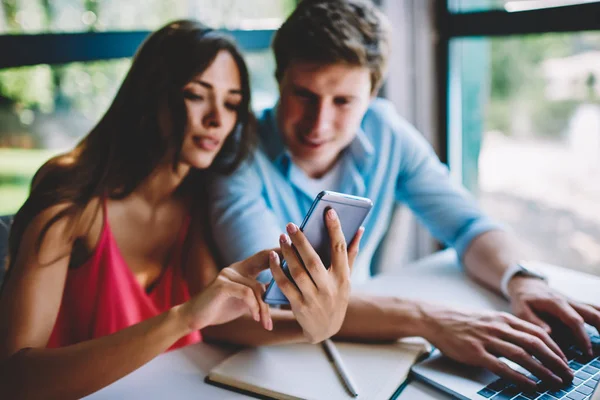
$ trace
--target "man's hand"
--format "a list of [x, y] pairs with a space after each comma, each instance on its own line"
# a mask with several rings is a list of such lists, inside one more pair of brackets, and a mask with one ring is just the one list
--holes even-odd
[[582, 351], [592, 357], [593, 353], [590, 339], [584, 328], [584, 321], [600, 330], [600, 307], [589, 305], [571, 300], [550, 288], [546, 282], [535, 278], [516, 276], [509, 282], [508, 291], [513, 311], [515, 315], [544, 329], [547, 333], [551, 333], [551, 327], [540, 316], [544, 314], [559, 320], [571, 329]]
[[572, 381], [573, 376], [567, 364], [567, 360], [557, 345], [544, 330], [537, 326], [507, 313], [495, 312], [465, 312], [434, 305], [423, 305], [421, 310], [425, 324], [425, 338], [446, 355], [460, 362], [485, 368], [500, 376], [513, 381], [524, 389], [535, 390], [536, 384], [498, 359], [501, 356], [511, 360], [525, 368], [540, 379], [554, 387], [561, 386]]

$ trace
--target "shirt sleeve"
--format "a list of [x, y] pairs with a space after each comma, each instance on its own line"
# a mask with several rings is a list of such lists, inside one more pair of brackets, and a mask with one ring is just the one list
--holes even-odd
[[218, 251], [219, 259], [223, 267], [244, 259], [262, 250], [277, 247], [279, 235], [283, 232], [279, 226], [278, 219], [268, 206], [263, 196], [263, 184], [254, 164], [251, 160], [241, 165], [231, 176], [212, 176], [209, 193], [209, 217], [213, 239]]
[[461, 261], [466, 250], [473, 239], [486, 231], [504, 229], [501, 225], [484, 215], [474, 198], [463, 186], [452, 181], [447, 167], [441, 162], [429, 144], [416, 128], [399, 117], [393, 107], [389, 105], [386, 115], [392, 124], [392, 130], [399, 140], [400, 156], [399, 154], [400, 166], [396, 184], [396, 199], [408, 205], [419, 219], [439, 241], [443, 241], [446, 245], [454, 247]]

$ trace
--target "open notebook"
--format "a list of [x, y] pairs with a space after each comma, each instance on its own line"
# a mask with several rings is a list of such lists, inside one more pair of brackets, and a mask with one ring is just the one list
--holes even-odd
[[280, 345], [245, 349], [232, 356], [211, 370], [206, 378], [207, 382], [251, 393], [260, 397], [280, 399], [354, 399], [368, 400], [391, 399], [405, 380], [412, 364], [429, 350], [429, 345], [422, 340], [413, 338], [389, 344], [367, 344], [335, 342], [346, 368], [356, 384], [359, 396], [354, 398], [346, 391], [342, 382], [321, 346], [308, 344]]

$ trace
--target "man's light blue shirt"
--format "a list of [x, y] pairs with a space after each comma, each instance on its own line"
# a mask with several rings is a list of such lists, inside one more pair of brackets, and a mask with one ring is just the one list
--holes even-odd
[[[374, 205], [364, 224], [365, 230], [352, 276], [353, 283], [363, 282], [372, 274], [375, 254], [389, 228], [394, 206], [398, 203], [405, 203], [437, 239], [455, 248], [460, 259], [475, 237], [489, 230], [500, 229], [499, 225], [484, 216], [471, 195], [461, 186], [451, 182], [446, 166], [440, 162], [430, 145], [414, 127], [399, 116], [389, 101], [374, 98], [365, 114], [355, 138], [343, 152], [339, 160], [343, 173], [336, 191], [370, 198]], [[286, 150], [276, 122], [275, 108], [265, 110], [259, 120], [259, 146], [250, 159], [231, 175], [215, 177], [210, 190], [210, 222], [221, 261], [226, 265], [245, 258], [263, 249], [278, 247], [278, 239], [288, 222], [301, 223], [316, 194], [303, 187], [304, 179], [297, 179], [303, 172], [294, 164]]]

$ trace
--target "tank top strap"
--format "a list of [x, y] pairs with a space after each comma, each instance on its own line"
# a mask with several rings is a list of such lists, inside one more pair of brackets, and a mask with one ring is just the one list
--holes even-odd
[[177, 246], [182, 246], [187, 236], [189, 229], [191, 221], [191, 218], [189, 214], [187, 214], [183, 222], [182, 226], [178, 235]]
[[101, 197], [102, 210], [103, 216], [103, 226], [108, 226], [108, 222], [107, 203], [107, 197], [109, 197], [105, 194], [104, 193]]
[[182, 271], [184, 267], [183, 263], [184, 257], [183, 258], [184, 247], [185, 243], [191, 222], [191, 217], [190, 219], [189, 213], [185, 218], [178, 234], [178, 237], [174, 247], [172, 255], [170, 261], [172, 265], [178, 265]]
[[96, 260], [100, 257], [105, 254], [107, 247], [110, 248], [116, 247], [109, 223], [108, 215], [107, 202], [107, 196], [103, 194], [100, 198], [102, 213], [102, 224], [101, 231], [96, 244], [91, 260]]

